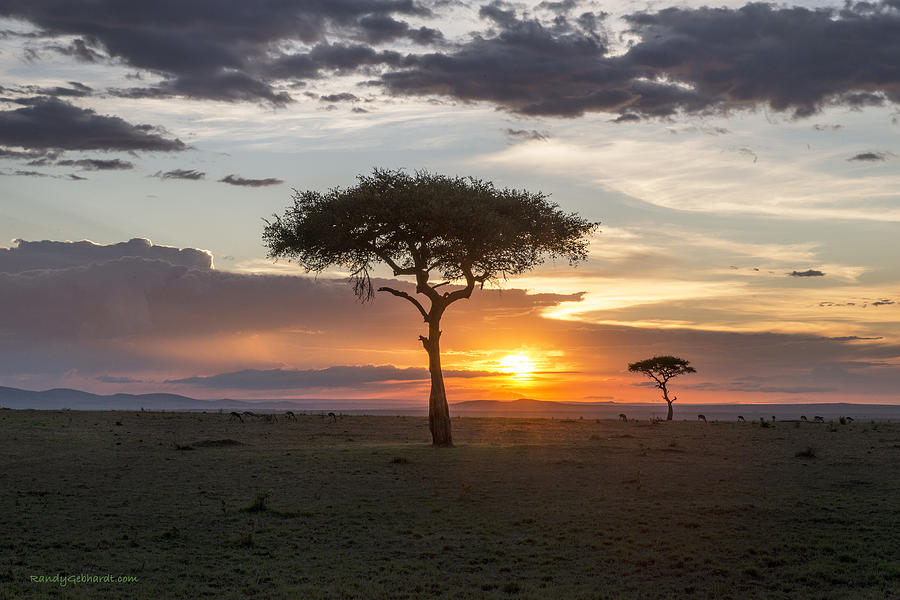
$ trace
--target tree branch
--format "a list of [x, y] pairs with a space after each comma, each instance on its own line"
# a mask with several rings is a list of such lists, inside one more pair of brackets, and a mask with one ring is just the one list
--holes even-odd
[[444, 298], [448, 305], [456, 301], [457, 300], [470, 297], [476, 283], [476, 279], [469, 264], [462, 264], [461, 267], [466, 280], [466, 286], [463, 288], [450, 293], [445, 293]]
[[405, 275], [416, 275], [416, 269], [412, 267], [406, 268], [401, 267], [386, 253], [379, 249], [372, 243], [370, 243], [369, 248], [372, 252], [387, 264], [392, 269], [394, 276]]
[[398, 297], [406, 299], [414, 305], [419, 311], [425, 321], [428, 322], [428, 314], [427, 312], [419, 301], [407, 293], [402, 291], [387, 287], [379, 287], [378, 292], [384, 291]]

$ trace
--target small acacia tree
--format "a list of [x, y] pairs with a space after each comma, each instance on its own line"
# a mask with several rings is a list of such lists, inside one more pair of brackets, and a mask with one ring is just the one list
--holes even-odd
[[377, 263], [385, 263], [395, 275], [415, 277], [415, 291], [422, 299], [389, 286], [377, 289], [411, 302], [428, 326], [428, 334], [418, 336], [428, 354], [431, 383], [429, 402], [429, 424], [434, 445], [452, 446], [451, 424], [440, 360], [440, 321], [446, 309], [456, 301], [469, 298], [476, 286], [530, 270], [549, 257], [565, 257], [572, 265], [586, 258], [589, 236], [598, 226], [574, 214], [566, 214], [544, 194], [508, 189], [498, 189], [491, 183], [472, 178], [451, 177], [427, 172], [414, 173], [377, 169], [370, 175], [359, 175], [357, 185], [346, 189], [336, 188], [325, 193], [295, 190], [292, 206], [265, 227], [263, 235], [270, 257], [294, 259], [309, 272], [320, 272], [333, 265], [350, 269], [355, 294], [363, 301], [372, 299], [376, 295], [369, 275]]
[[689, 365], [689, 361], [673, 356], [659, 356], [629, 364], [628, 367], [629, 371], [643, 373], [656, 382], [656, 386], [662, 390], [664, 399], [668, 406], [667, 420], [673, 420], [673, 404], [677, 396], [669, 398], [667, 384], [671, 378], [681, 375], [696, 372], [694, 368]]

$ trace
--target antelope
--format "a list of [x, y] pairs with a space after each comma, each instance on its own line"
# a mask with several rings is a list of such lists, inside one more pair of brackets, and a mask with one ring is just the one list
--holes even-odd
[[705, 423], [707, 423], [707, 420], [704, 414], [699, 414], [697, 418], [699, 419], [697, 420], [701, 420]]
[[801, 415], [800, 420], [804, 422], [808, 422], [807, 416]]
[[820, 423], [824, 423], [824, 418], [820, 416], [814, 416], [814, 422]]
[[848, 416], [847, 418], [846, 416], [846, 420], [848, 423], [852, 423], [854, 420], [853, 418]]
[[250, 411], [244, 411], [243, 414], [245, 416], [252, 417], [256, 417], [258, 416], [254, 413]]
[[277, 422], [277, 416], [273, 414], [264, 414], [263, 417], [267, 423]]
[[627, 418], [626, 414], [622, 413], [621, 413], [618, 415], [618, 419], [621, 421], [627, 422], [628, 419]]
[[229, 421], [232, 421], [236, 419], [242, 423], [244, 422], [242, 416], [237, 412], [231, 412], [230, 415]]
[[745, 422], [745, 418], [743, 416], [739, 415], [737, 417], [738, 422]]
[[284, 416], [286, 420], [292, 420], [296, 422], [297, 420], [296, 415], [292, 412], [294, 411], [286, 411], [285, 415]]
[[330, 418], [332, 423], [335, 423], [337, 419], [335, 413], [331, 412], [330, 411], [327, 415], [328, 418]]

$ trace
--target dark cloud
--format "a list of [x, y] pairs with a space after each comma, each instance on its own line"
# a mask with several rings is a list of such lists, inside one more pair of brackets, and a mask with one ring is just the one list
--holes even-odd
[[834, 391], [838, 388], [827, 386], [779, 384], [773, 384], [771, 380], [778, 381], [779, 378], [767, 378], [756, 376], [737, 377], [729, 382], [692, 384], [688, 383], [684, 384], [686, 388], [701, 390], [717, 390], [735, 392], [765, 393], [772, 394], [816, 394]]
[[79, 82], [71, 81], [67, 83], [72, 87], [64, 87], [60, 86], [50, 87], [43, 87], [31, 85], [26, 86], [22, 86], [13, 90], [8, 90], [16, 93], [34, 96], [48, 96], [57, 97], [61, 96], [76, 97], [83, 97], [92, 95], [93, 88]]
[[356, 95], [346, 92], [340, 93], [320, 96], [319, 100], [325, 102], [355, 102], [360, 100]]
[[92, 63], [101, 61], [106, 57], [95, 49], [89, 46], [87, 42], [81, 38], [77, 38], [66, 45], [54, 44], [49, 44], [45, 47], [60, 54], [74, 57], [84, 62]]
[[119, 95], [148, 97], [177, 95], [233, 101], [262, 101], [281, 106], [291, 100], [286, 93], [277, 91], [268, 76], [273, 56], [280, 49], [296, 43], [311, 44], [321, 42], [330, 34], [369, 43], [380, 43], [404, 37], [419, 43], [433, 43], [442, 40], [440, 32], [424, 27], [416, 29], [395, 16], [429, 16], [432, 11], [413, 0], [375, 0], [305, 1], [261, 0], [251, 3], [229, 0], [211, 5], [205, 0], [155, 3], [150, 12], [135, 4], [113, 0], [52, 0], [36, 3], [25, 0], [11, 0], [0, 5], [0, 16], [24, 20], [40, 28], [46, 37], [77, 36], [75, 40], [64, 45], [49, 41], [45, 48], [91, 62], [97, 62], [107, 57], [143, 71], [160, 75], [165, 79], [160, 85], [131, 91], [119, 90]]
[[230, 174], [217, 181], [237, 186], [260, 187], [282, 184], [283, 180], [275, 178], [255, 179], [248, 179], [232, 174]]
[[119, 159], [82, 159], [74, 160], [68, 159], [66, 160], [59, 160], [54, 163], [59, 166], [76, 166], [88, 171], [107, 170], [129, 170], [134, 168], [133, 163]]
[[165, 180], [170, 179], [199, 180], [204, 179], [206, 174], [205, 172], [200, 172], [196, 170], [178, 169], [167, 171], [159, 171], [150, 176]]
[[9, 159], [34, 159], [34, 161], [45, 159], [49, 159], [52, 160], [59, 156], [60, 152], [54, 152], [43, 150], [29, 150], [21, 151], [0, 147], [0, 159], [4, 158]]
[[811, 269], [804, 271], [793, 271], [787, 275], [793, 277], [821, 277], [826, 275], [822, 271]]
[[135, 257], [165, 261], [167, 264], [205, 270], [212, 268], [212, 256], [207, 252], [190, 248], [179, 249], [174, 247], [155, 245], [149, 240], [142, 238], [135, 238], [129, 241], [108, 245], [102, 245], [87, 241], [72, 242], [15, 240], [12, 248], [0, 248], [0, 273], [12, 274], [35, 270], [56, 270], [95, 264], [126, 257]]
[[219, 73], [205, 74], [187, 74], [165, 81], [154, 87], [119, 89], [109, 90], [113, 95], [129, 98], [163, 98], [173, 96], [194, 97], [231, 102], [246, 101], [265, 101], [275, 106], [284, 106], [294, 101], [288, 93], [274, 91], [270, 85], [259, 79], [241, 72], [224, 71]]
[[428, 27], [411, 28], [408, 23], [397, 20], [386, 14], [373, 14], [362, 17], [358, 22], [363, 40], [368, 43], [377, 44], [393, 41], [402, 38], [406, 38], [423, 45], [432, 44], [443, 41], [443, 34], [439, 31]]
[[872, 302], [871, 305], [876, 307], [895, 304], [895, 301], [888, 299], [883, 299]]
[[366, 45], [333, 43], [323, 42], [312, 47], [307, 53], [282, 54], [266, 65], [266, 73], [268, 77], [281, 79], [296, 78], [317, 78], [326, 73], [348, 74], [360, 69], [384, 65], [397, 67], [406, 64], [406, 60], [400, 53], [389, 50], [378, 51]]
[[887, 154], [882, 152], [864, 152], [847, 159], [849, 161], [872, 162], [876, 162], [883, 161], [887, 159]]
[[52, 175], [36, 171], [30, 170], [17, 170], [12, 173], [16, 176], [39, 177], [52, 177]]
[[[298, 370], [292, 369], [276, 369], [264, 370], [250, 369], [207, 376], [199, 376], [169, 380], [165, 383], [180, 384], [227, 389], [279, 390], [288, 390], [301, 388], [342, 387], [354, 387], [364, 384], [397, 381], [423, 381], [429, 379], [430, 374], [427, 368], [401, 368], [391, 365], [376, 366], [367, 365], [363, 366], [334, 366], [323, 369]], [[444, 377], [469, 378], [496, 375], [497, 373], [481, 371], [444, 370]]]
[[801, 117], [813, 114], [826, 105], [838, 104], [856, 108], [900, 101], [900, 79], [895, 66], [900, 63], [900, 14], [886, 3], [849, 5], [843, 11], [749, 4], [741, 8], [675, 8], [631, 14], [625, 17], [636, 40], [623, 55], [610, 55], [604, 38], [582, 18], [572, 20], [562, 12], [547, 24], [531, 17], [519, 17], [512, 5], [496, 1], [481, 8], [480, 14], [497, 29], [441, 52], [407, 57], [405, 67], [383, 74], [379, 82], [390, 94], [447, 96], [466, 101], [487, 101], [519, 114], [575, 117], [593, 111], [622, 113], [625, 119], [669, 116], [678, 112], [705, 113], [764, 106]]
[[34, 97], [16, 101], [24, 107], [0, 112], [0, 145], [15, 148], [46, 150], [112, 150], [135, 151], [183, 151], [188, 147], [179, 140], [166, 138], [150, 125], [134, 125], [118, 117], [98, 115], [93, 110], [80, 108], [52, 97]]
[[537, 131], [538, 130], [529, 130], [508, 128], [504, 130], [508, 137], [529, 140], [543, 141], [549, 138], [549, 134]]
[[[17, 242], [13, 248], [0, 250], [0, 341], [14, 339], [90, 340], [119, 338], [125, 336], [186, 335], [290, 329], [308, 331], [325, 330], [348, 339], [363, 330], [378, 345], [409, 342], [416, 345], [418, 319], [406, 304], [388, 296], [364, 307], [357, 302], [347, 281], [293, 276], [257, 275], [225, 272], [211, 269], [212, 256], [201, 250], [155, 246], [142, 238], [106, 246], [85, 242]], [[528, 295], [523, 290], [484, 291], [477, 302], [486, 315], [511, 309], [522, 315], [579, 296], [547, 294]], [[413, 284], [383, 280], [377, 283], [414, 292]]]

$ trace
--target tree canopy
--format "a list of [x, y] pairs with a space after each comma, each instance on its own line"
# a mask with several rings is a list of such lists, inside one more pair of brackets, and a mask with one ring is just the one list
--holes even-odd
[[377, 262], [384, 262], [396, 276], [417, 275], [422, 271], [436, 273], [447, 280], [462, 280], [473, 285], [520, 274], [542, 263], [546, 258], [565, 257], [572, 264], [587, 258], [588, 235], [598, 226], [576, 215], [566, 214], [543, 193], [494, 187], [493, 183], [469, 177], [453, 177], [421, 171], [412, 175], [403, 171], [377, 169], [370, 175], [359, 175], [357, 185], [349, 188], [334, 188], [324, 193], [316, 191], [295, 191], [293, 206], [266, 226], [263, 236], [272, 258], [283, 257], [294, 259], [309, 272], [320, 272], [335, 265], [350, 270], [357, 296], [368, 301], [375, 293], [369, 276]]
[[690, 361], [674, 356], [664, 355], [666, 356], [657, 356], [630, 364], [628, 366], [630, 372], [638, 372], [643, 373], [657, 382], [658, 387], [662, 387], [673, 377], [684, 374], [697, 372], [694, 368], [688, 365]]

